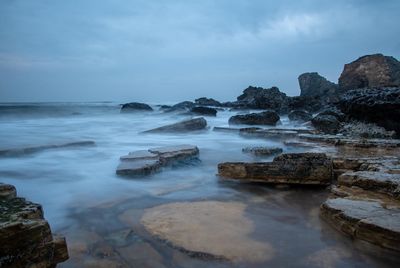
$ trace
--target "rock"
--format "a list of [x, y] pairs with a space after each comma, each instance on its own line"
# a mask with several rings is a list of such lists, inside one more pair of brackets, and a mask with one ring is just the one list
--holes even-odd
[[51, 149], [67, 148], [71, 147], [90, 146], [94, 146], [96, 142], [92, 141], [80, 141], [78, 142], [73, 142], [61, 144], [46, 145], [32, 146], [34, 147], [18, 148], [6, 149], [0, 150], [0, 156], [17, 156], [31, 154]]
[[257, 113], [253, 113], [241, 115], [237, 115], [233, 116], [229, 119], [229, 124], [238, 124], [259, 125], [276, 125], [276, 124], [280, 119], [279, 115], [276, 112], [272, 111], [263, 111], [265, 112]]
[[213, 108], [206, 107], [200, 106], [195, 106], [197, 107], [193, 107], [190, 111], [192, 113], [199, 115], [212, 116], [216, 116], [217, 112], [217, 110]]
[[314, 113], [319, 111], [326, 105], [323, 100], [322, 97], [318, 96], [295, 96], [293, 97], [288, 97], [287, 99], [288, 105], [287, 103], [288, 108], [287, 111], [296, 110], [306, 110]]
[[141, 223], [149, 233], [158, 238], [166, 241], [174, 247], [194, 257], [198, 256], [204, 258], [227, 260], [234, 262], [251, 263], [264, 262], [273, 258], [274, 254], [274, 248], [267, 242], [261, 242], [250, 237], [255, 227], [253, 222], [245, 216], [246, 205], [238, 202], [204, 201], [197, 202], [183, 202], [166, 204], [147, 209], [141, 219]]
[[274, 87], [266, 89], [259, 87], [254, 87], [250, 86], [242, 92], [244, 93], [238, 97], [237, 96], [237, 101], [234, 105], [236, 106], [257, 109], [269, 109], [277, 111], [282, 112], [287, 110], [287, 97], [285, 93], [280, 92], [278, 88]]
[[195, 104], [197, 105], [204, 106], [212, 106], [219, 107], [223, 105], [218, 101], [214, 100], [216, 99], [202, 97], [195, 100]]
[[376, 124], [369, 123], [365, 123], [358, 121], [354, 121], [343, 124], [339, 132], [340, 133], [346, 136], [351, 137], [359, 138], [376, 139], [392, 139], [396, 137], [396, 132], [394, 131], [387, 131], [385, 128], [377, 126]]
[[68, 253], [66, 243], [64, 237], [57, 237], [52, 235], [48, 222], [44, 219], [41, 205], [26, 201], [24, 198], [16, 197], [16, 192], [14, 187], [10, 185], [0, 184], [0, 267], [55, 267], [57, 263], [63, 262], [68, 259]]
[[292, 121], [306, 122], [312, 120], [312, 114], [306, 111], [302, 110], [292, 110], [288, 115], [289, 120]]
[[338, 100], [338, 85], [329, 81], [315, 72], [309, 73], [304, 73], [299, 76], [298, 79], [301, 92], [300, 96], [307, 97], [320, 97], [327, 102], [333, 102]]
[[169, 166], [176, 166], [189, 163], [198, 158], [199, 150], [196, 146], [188, 145], [178, 145], [176, 146], [172, 146], [153, 148], [146, 151], [146, 150], [131, 152], [127, 155], [120, 158], [121, 162], [117, 168], [116, 173], [117, 175], [133, 177], [146, 176], [158, 172], [161, 168]]
[[384, 208], [378, 201], [354, 200], [346, 198], [336, 198], [334, 199], [330, 199], [321, 205], [321, 216], [335, 228], [355, 239], [359, 239], [391, 250], [400, 251], [400, 207], [392, 208]]
[[269, 156], [282, 153], [283, 151], [283, 149], [282, 148], [274, 147], [247, 147], [242, 149], [242, 152], [252, 154], [256, 156]]
[[319, 112], [318, 115], [330, 115], [336, 117], [336, 119], [340, 122], [341, 122], [345, 121], [346, 117], [347, 116], [335, 107], [329, 107], [331, 108], [327, 108]]
[[272, 129], [252, 128], [241, 128], [239, 132], [239, 135], [243, 137], [250, 138], [258, 138], [277, 139], [281, 139], [294, 138], [298, 136], [299, 132], [295, 130], [287, 129]]
[[322, 133], [331, 134], [335, 134], [339, 131], [340, 127], [340, 123], [335, 116], [329, 115], [316, 115], [311, 121], [313, 126], [318, 130], [324, 132]]
[[207, 125], [207, 121], [202, 117], [198, 118], [196, 118], [183, 121], [173, 124], [164, 126], [143, 132], [144, 133], [174, 133], [179, 132], [177, 133], [196, 131], [205, 129]]
[[299, 134], [298, 137], [305, 140], [317, 142], [322, 142], [336, 145], [337, 146], [355, 147], [362, 148], [378, 148], [385, 149], [396, 148], [400, 147], [400, 139], [385, 140], [387, 139], [368, 139], [352, 138], [342, 137], [335, 135], [326, 135], [304, 134]]
[[400, 174], [392, 174], [383, 172], [371, 171], [358, 171], [354, 172], [347, 172], [343, 174], [338, 177], [338, 185], [343, 185], [348, 187], [352, 187], [356, 186], [365, 190], [382, 193], [389, 195], [394, 198], [400, 199]]
[[190, 101], [185, 101], [178, 103], [174, 105], [169, 109], [166, 110], [166, 112], [184, 111], [187, 111], [194, 107], [195, 107], [195, 103]]
[[121, 112], [127, 112], [144, 111], [153, 111], [153, 108], [150, 106], [144, 103], [134, 102], [130, 103], [127, 103], [122, 105], [121, 110]]
[[343, 112], [351, 118], [358, 120], [376, 124], [383, 127], [388, 130], [392, 130], [396, 131], [397, 135], [400, 135], [400, 87], [396, 88], [386, 88], [366, 89], [362, 89], [350, 91], [343, 95], [339, 103], [339, 106]]
[[385, 87], [400, 87], [400, 62], [393, 57], [387, 56], [380, 54], [375, 54], [373, 55], [368, 55], [361, 57], [355, 61], [345, 65], [342, 73], [339, 79], [339, 87], [343, 90], [349, 90], [362, 88]]
[[283, 154], [274, 158], [272, 162], [247, 163], [241, 162], [232, 162], [222, 163], [218, 165], [218, 174], [222, 177], [249, 181], [269, 183], [282, 184], [324, 185], [328, 185], [332, 182], [333, 173], [332, 160], [324, 154], [318, 153], [299, 153], [297, 154]]

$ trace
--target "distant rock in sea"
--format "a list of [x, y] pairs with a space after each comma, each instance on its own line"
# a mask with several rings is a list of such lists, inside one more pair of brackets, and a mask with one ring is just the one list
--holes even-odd
[[143, 103], [135, 102], [130, 102], [132, 103], [127, 103], [122, 105], [121, 110], [121, 112], [127, 112], [144, 111], [153, 111], [153, 108], [147, 104]]

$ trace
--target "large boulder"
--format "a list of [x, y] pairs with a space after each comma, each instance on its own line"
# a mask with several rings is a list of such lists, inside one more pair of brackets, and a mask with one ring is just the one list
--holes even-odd
[[332, 102], [338, 100], [338, 86], [334, 83], [329, 81], [325, 78], [321, 76], [316, 72], [312, 72], [310, 73], [304, 73], [299, 76], [298, 79], [301, 92], [300, 96], [307, 97], [320, 97], [328, 102]]
[[362, 121], [374, 123], [387, 129], [396, 131], [399, 136], [400, 133], [400, 87], [395, 88], [386, 88], [366, 89], [352, 90], [343, 95], [339, 104], [341, 110], [352, 119], [356, 119]]
[[276, 112], [272, 111], [263, 111], [265, 112], [257, 113], [251, 113], [242, 115], [238, 115], [232, 116], [229, 120], [229, 124], [237, 124], [258, 125], [276, 125], [276, 124], [280, 119], [279, 115]]
[[342, 73], [339, 79], [339, 87], [343, 90], [349, 90], [362, 88], [383, 87], [396, 87], [400, 86], [400, 62], [393, 57], [387, 56], [380, 54], [376, 54], [372, 55], [368, 55], [361, 57], [355, 61], [345, 65]]
[[290, 184], [313, 185], [328, 185], [331, 183], [333, 176], [333, 167], [332, 160], [324, 154], [318, 153], [295, 153], [291, 154], [283, 154], [274, 158], [273, 162], [244, 163], [246, 162], [229, 162], [218, 164], [218, 174], [222, 177], [247, 181], [260, 182], [278, 184]]
[[218, 107], [222, 105], [220, 102], [212, 98], [209, 98], [203, 97], [195, 100], [195, 104], [197, 105], [204, 106], [214, 106]]
[[316, 115], [311, 121], [313, 126], [318, 130], [326, 134], [335, 134], [339, 131], [340, 127], [340, 123], [338, 119], [334, 116], [332, 115], [320, 114]]
[[0, 267], [54, 267], [59, 263], [68, 259], [68, 254], [66, 242], [64, 237], [59, 237], [52, 234], [49, 224], [44, 218], [41, 205], [30, 202], [21, 197], [17, 197], [15, 188], [10, 185], [0, 183]]
[[289, 120], [291, 121], [306, 122], [312, 120], [312, 114], [306, 111], [302, 110], [292, 110], [288, 115]]
[[287, 110], [287, 97], [285, 93], [280, 92], [279, 88], [273, 87], [266, 89], [259, 87], [254, 87], [250, 86], [244, 90], [242, 95], [238, 96], [237, 99], [236, 105], [248, 108], [261, 109], [269, 109], [277, 111], [282, 112]]
[[178, 133], [196, 131], [205, 129], [207, 126], [207, 121], [202, 117], [198, 118], [196, 118], [183, 121], [169, 125], [164, 126], [156, 128], [151, 130], [145, 131], [142, 133]]
[[216, 116], [217, 112], [217, 110], [213, 108], [201, 106], [196, 106], [191, 109], [190, 112], [194, 114], [208, 116]]
[[122, 105], [121, 110], [121, 112], [129, 112], [146, 111], [153, 111], [153, 108], [150, 106], [144, 103], [134, 102], [130, 102], [132, 103], [127, 103]]
[[195, 103], [190, 101], [184, 101], [179, 103], [178, 103], [174, 105], [168, 109], [165, 110], [165, 112], [170, 112], [183, 111], [187, 111], [194, 107], [195, 107]]

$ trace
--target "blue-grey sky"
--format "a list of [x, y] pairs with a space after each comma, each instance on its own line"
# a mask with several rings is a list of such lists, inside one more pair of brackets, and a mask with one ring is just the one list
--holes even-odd
[[276, 86], [289, 95], [299, 95], [297, 76], [303, 72], [316, 71], [336, 83], [344, 64], [362, 55], [380, 52], [400, 59], [400, 0], [282, 0], [277, 1], [255, 0], [67, 0], [0, 0], [0, 102], [11, 101], [99, 101], [103, 100], [155, 102], [189, 100], [203, 96], [212, 97], [223, 101], [235, 99], [247, 85], [267, 87]]

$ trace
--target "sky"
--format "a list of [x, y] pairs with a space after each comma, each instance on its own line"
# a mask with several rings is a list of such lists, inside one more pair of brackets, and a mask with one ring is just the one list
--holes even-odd
[[190, 100], [205, 96], [223, 101], [234, 100], [249, 85], [264, 87], [278, 86], [282, 91], [291, 96], [300, 95], [297, 77], [302, 73], [317, 71], [329, 80], [336, 82], [345, 64], [367, 54], [382, 53], [400, 59], [400, 0], [282, 0], [276, 1], [256, 0], [69, 0], [0, 0], [0, 102], [79, 101], [125, 101], [162, 102]]

